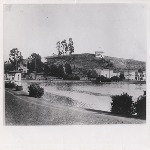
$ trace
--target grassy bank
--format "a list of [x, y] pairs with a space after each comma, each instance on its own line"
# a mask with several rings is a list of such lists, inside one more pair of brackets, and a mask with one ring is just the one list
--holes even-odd
[[15, 91], [12, 89], [6, 89], [5, 92], [5, 125], [85, 125], [106, 124], [138, 124], [145, 123], [145, 120], [138, 119], [134, 118], [129, 118], [118, 116], [116, 116], [111, 113], [101, 111], [97, 110], [87, 109], [72, 107], [64, 106], [60, 104], [54, 104], [49, 101], [46, 101], [42, 98], [38, 99], [38, 98], [29, 97], [25, 92], [21, 91]]

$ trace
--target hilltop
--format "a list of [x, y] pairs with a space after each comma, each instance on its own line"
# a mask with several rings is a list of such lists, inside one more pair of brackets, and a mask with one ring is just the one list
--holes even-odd
[[[60, 56], [54, 56], [46, 57], [47, 60], [48, 58], [48, 64], [52, 64], [55, 63], [56, 65], [68, 63], [73, 67], [75, 67], [77, 69], [81, 69], [85, 70], [97, 68], [108, 68], [109, 66], [109, 64], [111, 68], [119, 70], [134, 69], [140, 69], [145, 70], [146, 68], [146, 62], [130, 59], [119, 58], [107, 56], [104, 57], [104, 59], [98, 58], [95, 57], [95, 54], [85, 53], [83, 54], [76, 54]], [[110, 60], [110, 64], [109, 63]]]

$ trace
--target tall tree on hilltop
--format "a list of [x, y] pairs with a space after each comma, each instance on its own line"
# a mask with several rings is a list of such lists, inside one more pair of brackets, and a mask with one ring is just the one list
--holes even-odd
[[68, 45], [65, 39], [62, 41], [60, 42], [59, 40], [56, 44], [56, 46], [58, 53], [58, 55], [62, 55], [67, 54], [68, 51], [70, 55], [71, 54], [74, 52], [74, 48], [72, 38], [69, 38], [69, 42]]
[[18, 70], [18, 64], [21, 60], [22, 58], [23, 60], [23, 56], [22, 56], [20, 51], [16, 48], [12, 48], [14, 49], [10, 50], [9, 59], [13, 66], [15, 66], [16, 70]]
[[74, 53], [74, 49], [73, 42], [72, 38], [69, 38], [68, 48], [69, 54], [70, 54]]
[[57, 52], [58, 50], [58, 55], [62, 55], [63, 53], [62, 49], [62, 45], [60, 41], [59, 40], [56, 44]]
[[64, 39], [61, 43], [63, 51], [63, 55], [64, 53], [67, 54], [68, 50], [68, 48], [66, 40]]

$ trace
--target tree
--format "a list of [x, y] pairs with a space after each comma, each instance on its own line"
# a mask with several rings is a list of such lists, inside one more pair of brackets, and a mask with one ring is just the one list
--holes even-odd
[[87, 75], [88, 79], [93, 78], [99, 77], [98, 76], [98, 75], [96, 71], [94, 70], [88, 70]]
[[69, 54], [72, 54], [74, 52], [74, 48], [72, 38], [69, 38], [68, 48]]
[[120, 76], [119, 76], [121, 80], [125, 79], [124, 74], [122, 73], [120, 73]]
[[70, 64], [66, 63], [65, 66], [65, 71], [67, 75], [72, 74], [72, 70]]
[[62, 45], [60, 41], [59, 40], [56, 44], [57, 52], [58, 50], [58, 55], [62, 55], [63, 53], [62, 49]]
[[65, 73], [64, 74], [64, 69], [62, 64], [58, 66], [58, 75], [61, 77], [63, 77]]
[[43, 64], [44, 68], [44, 73], [49, 74], [50, 72], [51, 71], [49, 66], [47, 66], [49, 65], [45, 63]]
[[63, 51], [63, 55], [64, 53], [67, 54], [68, 50], [68, 48], [65, 38], [61, 43]]
[[23, 60], [23, 56], [22, 56], [20, 51], [16, 48], [12, 48], [14, 49], [10, 50], [9, 59], [13, 66], [15, 66], [16, 70], [18, 70], [18, 66], [17, 65], [21, 60], [22, 58]]
[[43, 70], [43, 64], [41, 60], [41, 56], [39, 54], [33, 53], [32, 53], [30, 57], [28, 59], [32, 60], [31, 61], [31, 63], [29, 63], [28, 62], [27, 67], [29, 67], [28, 70], [29, 68], [29, 72], [34, 72], [32, 71], [38, 72], [42, 72]]
[[56, 44], [56, 46], [58, 53], [58, 55], [62, 55], [67, 54], [68, 50], [70, 55], [71, 54], [74, 52], [74, 48], [72, 38], [69, 38], [69, 42], [68, 45], [65, 39], [62, 41], [60, 42], [59, 40]]
[[15, 66], [11, 63], [4, 63], [4, 73], [9, 73], [7, 72], [15, 70]]
[[143, 73], [142, 69], [141, 68], [139, 69], [138, 70], [139, 73]]
[[51, 75], [54, 76], [58, 76], [58, 69], [56, 65], [54, 63], [53, 66], [52, 64], [50, 68], [51, 70]]

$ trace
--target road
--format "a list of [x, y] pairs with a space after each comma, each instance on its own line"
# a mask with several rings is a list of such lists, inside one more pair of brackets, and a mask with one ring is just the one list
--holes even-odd
[[12, 89], [5, 89], [5, 124], [6, 126], [23, 125], [56, 125], [85, 125], [106, 124], [135, 124], [144, 123], [147, 121], [138, 119], [121, 117], [112, 115], [111, 113], [93, 110], [90, 110], [81, 108], [69, 107], [61, 105], [62, 104], [58, 105], [53, 104], [48, 101], [47, 101], [42, 98], [37, 98], [29, 97], [25, 92], [21, 91], [16, 91]]

